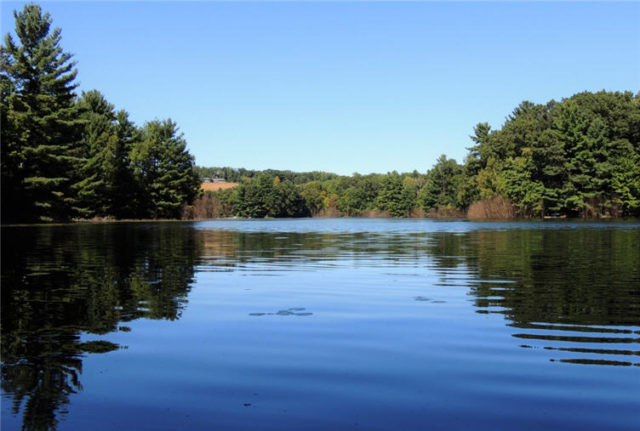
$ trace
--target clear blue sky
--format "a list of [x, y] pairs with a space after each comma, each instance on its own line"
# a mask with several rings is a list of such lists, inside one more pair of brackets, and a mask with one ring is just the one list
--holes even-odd
[[[570, 96], [578, 91], [619, 90], [640, 91], [640, 3], [620, 3], [474, 3], [288, 2], [274, 3], [196, 2], [94, 3], [41, 2], [63, 33], [62, 45], [78, 62], [80, 90], [99, 89], [116, 107], [127, 109], [138, 125], [153, 119], [173, 118], [180, 125], [198, 165], [333, 171], [341, 174], [415, 170], [427, 171], [442, 152], [461, 161], [465, 156], [474, 124], [487, 120], [495, 129], [522, 99], [539, 103]], [[12, 11], [24, 3], [2, 2], [2, 34], [13, 28]]]

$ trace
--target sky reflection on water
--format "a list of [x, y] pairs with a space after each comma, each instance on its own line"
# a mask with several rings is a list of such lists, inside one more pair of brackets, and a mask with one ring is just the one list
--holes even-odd
[[554, 222], [473, 223], [462, 221], [335, 219], [286, 220], [16, 227], [2, 228], [2, 429], [112, 429], [116, 427], [143, 429], [496, 429], [638, 429], [640, 407], [640, 223]]

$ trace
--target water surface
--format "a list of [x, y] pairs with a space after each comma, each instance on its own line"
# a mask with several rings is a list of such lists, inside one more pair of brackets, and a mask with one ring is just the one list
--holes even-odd
[[2, 228], [2, 429], [116, 429], [296, 429], [578, 429], [637, 430], [640, 425], [640, 224], [636, 222], [540, 222], [474, 223], [463, 221], [364, 219], [306, 219], [15, 227]]

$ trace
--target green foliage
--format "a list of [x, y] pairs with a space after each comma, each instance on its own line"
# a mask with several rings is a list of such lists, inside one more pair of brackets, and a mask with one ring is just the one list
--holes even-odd
[[253, 179], [247, 179], [236, 189], [235, 202], [235, 214], [244, 217], [258, 218], [267, 217], [300, 217], [309, 215], [309, 210], [306, 204], [305, 198], [301, 195], [297, 187], [290, 181], [280, 181], [279, 177], [272, 177], [264, 172]]
[[478, 172], [479, 167], [478, 160], [470, 153], [467, 157], [463, 166], [462, 169], [461, 177], [457, 185], [457, 194], [456, 199], [460, 210], [461, 209], [468, 208], [472, 203], [480, 199], [480, 192], [478, 184], [475, 178]]
[[463, 195], [476, 184], [480, 199], [490, 199], [498, 194], [507, 197], [521, 215], [538, 216], [553, 214], [585, 217], [639, 215], [636, 161], [640, 155], [640, 99], [638, 94], [602, 91], [597, 93], [580, 93], [560, 102], [551, 101], [545, 105], [536, 105], [525, 101], [509, 116], [501, 129], [492, 131], [486, 123], [478, 124], [472, 138], [476, 144], [472, 147], [464, 169], [466, 177]]
[[141, 142], [132, 149], [131, 156], [134, 177], [138, 185], [139, 194], [138, 199], [138, 215], [142, 217], [159, 218], [180, 218], [183, 204], [192, 202], [198, 192], [200, 181], [193, 168], [194, 164], [193, 158], [186, 149], [186, 142], [178, 130], [176, 123], [169, 120], [161, 121], [155, 120], [145, 124], [141, 132]]
[[[525, 101], [515, 108], [501, 128], [494, 130], [486, 123], [476, 125], [472, 137], [473, 144], [463, 165], [443, 155], [425, 175], [416, 172], [403, 174], [336, 176], [303, 184], [301, 188], [306, 207], [312, 215], [335, 209], [337, 214], [349, 216], [360, 215], [366, 210], [379, 209], [397, 217], [408, 216], [418, 205], [426, 212], [442, 209], [464, 210], [477, 200], [507, 199], [520, 216], [535, 217], [558, 215], [590, 217], [597, 216], [639, 216], [640, 209], [640, 95], [606, 92], [580, 93], [560, 102], [553, 101], [540, 105]], [[260, 216], [264, 211], [238, 212], [243, 215]]]
[[633, 158], [623, 158], [618, 160], [612, 173], [612, 179], [611, 184], [614, 197], [614, 204], [619, 205], [623, 214], [640, 214], [640, 155], [637, 155]]
[[385, 176], [382, 181], [382, 185], [377, 200], [377, 207], [384, 211], [388, 211], [392, 217], [406, 217], [415, 206], [416, 203], [415, 188], [405, 185], [401, 176], [395, 170]]
[[85, 217], [92, 217], [98, 215], [111, 215], [113, 211], [111, 200], [115, 197], [111, 188], [118, 161], [115, 159], [118, 148], [119, 141], [115, 131], [115, 117], [114, 106], [108, 102], [98, 91], [94, 90], [83, 94], [77, 103], [78, 110], [84, 122], [81, 145], [83, 160], [81, 168], [81, 180], [74, 185], [78, 198], [76, 206], [78, 213]]
[[305, 200], [301, 195], [298, 187], [288, 180], [280, 181], [279, 177], [275, 177], [273, 188], [271, 192], [271, 199], [269, 199], [269, 208], [268, 215], [272, 217], [303, 217], [309, 215], [309, 210], [307, 209]]
[[75, 199], [71, 186], [76, 179], [75, 175], [79, 163], [78, 134], [80, 127], [74, 102], [75, 77], [77, 72], [69, 54], [64, 52], [59, 45], [61, 37], [61, 29], [51, 29], [52, 18], [35, 4], [27, 4], [21, 12], [14, 12], [16, 42], [10, 33], [6, 35], [0, 51], [0, 73], [2, 124], [1, 134], [2, 146], [2, 221], [24, 220], [29, 221], [63, 219], [70, 217]]
[[531, 160], [526, 157], [507, 158], [504, 168], [499, 173], [500, 180], [499, 181], [502, 186], [502, 192], [513, 204], [520, 214], [530, 216], [539, 216], [543, 215], [543, 209], [544, 185], [539, 181], [532, 180], [531, 169]]
[[[137, 208], [137, 198], [139, 191], [134, 177], [131, 156], [133, 149], [141, 140], [141, 132], [129, 119], [128, 114], [125, 110], [121, 110], [116, 113], [116, 120], [114, 125], [117, 138], [116, 146], [112, 153], [111, 163], [106, 171], [108, 180], [110, 184], [109, 195], [110, 210], [108, 214], [119, 219], [135, 217], [135, 213]], [[187, 201], [182, 204], [187, 205], [191, 202]]]
[[76, 98], [74, 81], [77, 73], [70, 55], [60, 48], [61, 29], [51, 29], [51, 17], [36, 5], [30, 3], [20, 12], [14, 12], [17, 43], [11, 34], [6, 34], [0, 53], [0, 96], [2, 158], [2, 222], [67, 220], [73, 217], [105, 217], [126, 218], [146, 217], [179, 218], [183, 207], [191, 203], [199, 190], [199, 179], [194, 170], [193, 157], [186, 151], [186, 142], [177, 132], [177, 126], [169, 120], [149, 122], [141, 131], [131, 123], [125, 111], [117, 111], [98, 90], [89, 91]]
[[418, 199], [422, 208], [426, 212], [434, 209], [443, 208], [458, 208], [461, 206], [459, 200], [459, 191], [463, 182], [462, 171], [462, 167], [453, 159], [447, 159], [446, 155], [441, 155], [436, 163], [431, 170], [427, 173], [425, 185], [420, 192]]
[[357, 187], [351, 186], [344, 191], [342, 195], [338, 198], [337, 205], [338, 210], [343, 214], [347, 216], [356, 216], [361, 214], [367, 207], [369, 203], [365, 190]]
[[236, 190], [236, 201], [237, 205], [234, 212], [243, 217], [260, 218], [267, 216], [269, 212], [268, 205], [271, 199], [270, 195], [273, 187], [273, 178], [265, 174], [262, 174], [252, 180], [245, 180]]
[[204, 177], [215, 178], [221, 178], [228, 182], [240, 182], [246, 178], [254, 178], [264, 173], [272, 177], [278, 177], [283, 181], [290, 181], [297, 185], [307, 183], [313, 181], [323, 181], [338, 178], [337, 174], [316, 171], [308, 172], [294, 172], [287, 170], [276, 170], [272, 169], [260, 170], [251, 170], [242, 168], [220, 167], [209, 167], [195, 166], [196, 173], [202, 178]]
[[305, 205], [308, 209], [311, 215], [317, 215], [320, 211], [329, 207], [329, 199], [327, 195], [327, 191], [323, 188], [323, 184], [319, 181], [312, 181], [302, 185], [300, 194], [305, 201]]

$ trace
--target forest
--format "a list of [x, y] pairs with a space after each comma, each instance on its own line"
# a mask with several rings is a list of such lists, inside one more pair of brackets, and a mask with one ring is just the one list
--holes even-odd
[[169, 119], [149, 121], [140, 127], [134, 124], [125, 110], [118, 110], [97, 90], [87, 91], [78, 96], [75, 92], [77, 71], [71, 55], [61, 49], [61, 29], [52, 27], [52, 18], [36, 4], [28, 4], [19, 12], [14, 12], [16, 41], [9, 33], [4, 38], [0, 53], [0, 94], [2, 157], [1, 161], [2, 183], [2, 223], [66, 221], [74, 219], [109, 218], [121, 219], [136, 218], [180, 218], [184, 206], [191, 203], [199, 191], [200, 180], [194, 170], [194, 159], [187, 149], [187, 144], [176, 123]]
[[[600, 91], [579, 93], [564, 99], [540, 104], [524, 101], [509, 114], [501, 128], [494, 129], [486, 122], [474, 126], [467, 155], [462, 164], [442, 154], [428, 171], [344, 176], [326, 172], [295, 172], [284, 170], [257, 170], [197, 166], [176, 123], [169, 119], [150, 121], [139, 127], [133, 123], [125, 110], [117, 110], [97, 89], [75, 94], [77, 70], [71, 55], [61, 48], [61, 29], [52, 27], [52, 18], [33, 3], [14, 14], [16, 39], [7, 33], [1, 46], [0, 73], [2, 223], [62, 221], [94, 219], [197, 219], [223, 217], [252, 217], [357, 216], [506, 218], [518, 217], [617, 217], [640, 216], [640, 93]], [[216, 177], [240, 184], [232, 189], [204, 192], [199, 188], [203, 177]]]
[[196, 201], [191, 216], [198, 218], [239, 216], [246, 217], [334, 216], [390, 216], [394, 217], [425, 216], [467, 216], [473, 218], [548, 217], [620, 217], [640, 215], [640, 94], [601, 91], [596, 93], [583, 92], [557, 102], [552, 100], [542, 105], [524, 101], [512, 111], [501, 128], [493, 130], [488, 123], [480, 123], [475, 126], [466, 158], [462, 164], [444, 155], [425, 173], [414, 172], [343, 176], [323, 172], [297, 173], [286, 171], [253, 171], [224, 168], [195, 168], [203, 175], [223, 176], [228, 180], [241, 183], [233, 190], [209, 191]]

